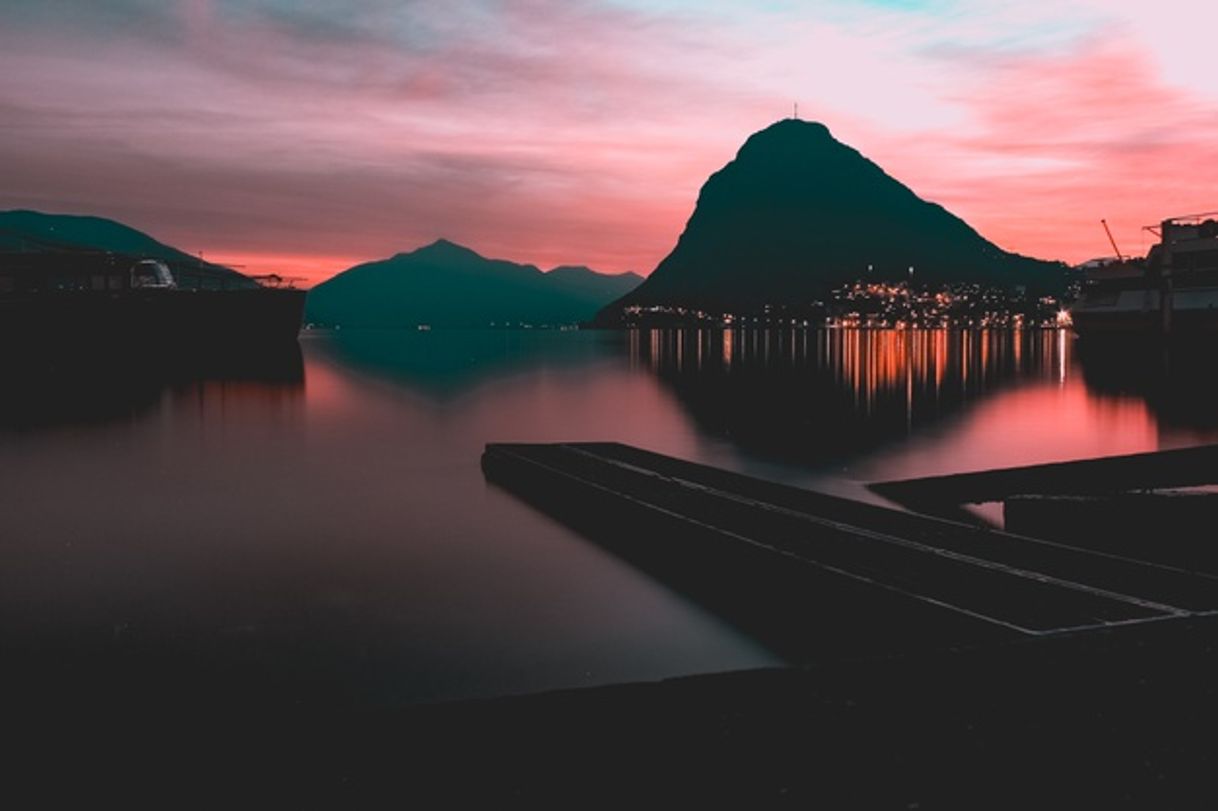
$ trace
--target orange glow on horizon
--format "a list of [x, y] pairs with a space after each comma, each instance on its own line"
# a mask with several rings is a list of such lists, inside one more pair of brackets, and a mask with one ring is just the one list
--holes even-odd
[[276, 274], [291, 279], [296, 279], [295, 286], [306, 289], [316, 285], [353, 266], [374, 259], [345, 256], [229, 251], [218, 251], [214, 253], [204, 251], [203, 258], [207, 261], [233, 268], [244, 274], [254, 276]]
[[[924, 199], [940, 204], [1005, 250], [1076, 264], [1111, 251], [1098, 221], [1106, 217], [1124, 252], [1141, 255], [1154, 242], [1141, 226], [1218, 204], [1218, 122], [1208, 68], [1208, 25], [1176, 25], [1177, 16], [1142, 3], [1089, 1], [1087, 14], [1067, 14], [1050, 5], [980, 2], [952, 11], [919, 2], [896, 14], [883, 3], [854, 4], [855, 23], [791, 5], [763, 12], [738, 3], [686, 16], [626, 4], [541, 2], [526, 15], [509, 4], [480, 4], [472, 17], [459, 2], [400, 12], [443, 40], [426, 47], [373, 11], [326, 0], [315, 3], [318, 27], [283, 25], [259, 3], [192, 3], [178, 16], [169, 4], [127, 4], [110, 14], [76, 14], [69, 4], [35, 4], [0, 27], [2, 74], [0, 148], [9, 158], [0, 207], [104, 216], [194, 254], [199, 248], [251, 272], [299, 275], [312, 285], [357, 261], [383, 258], [445, 237], [494, 257], [548, 268], [566, 264], [647, 275], [674, 246], [707, 178], [727, 164], [749, 136], [790, 113], [789, 101]], [[201, 108], [222, 114], [207, 138], [193, 138]], [[989, 33], [998, 29], [1014, 38], [999, 48]], [[555, 40], [585, 43], [579, 50], [551, 48]], [[799, 78], [840, 74], [841, 82]]]

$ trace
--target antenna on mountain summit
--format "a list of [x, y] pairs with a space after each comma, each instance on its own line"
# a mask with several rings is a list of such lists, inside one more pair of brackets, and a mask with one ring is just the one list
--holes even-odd
[[794, 111], [793, 118], [797, 120], [799, 119], [798, 106], [798, 102], [794, 102]]

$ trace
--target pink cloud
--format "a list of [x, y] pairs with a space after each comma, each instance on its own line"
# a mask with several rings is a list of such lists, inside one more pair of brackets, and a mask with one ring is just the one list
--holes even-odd
[[1214, 100], [1164, 82], [1156, 54], [1123, 28], [1097, 39], [1052, 40], [1052, 47], [1014, 49], [989, 45], [999, 27], [1037, 29], [1044, 15], [1020, 4], [1012, 20], [930, 19], [890, 10], [852, 21], [821, 14], [760, 13], [714, 2], [696, 13], [636, 11], [591, 0], [432, 4], [369, 0], [356, 15], [340, 2], [302, 5], [185, 0], [175, 6], [113, 0], [62, 19], [34, 2], [0, 29], [0, 152], [7, 157], [0, 204], [114, 216], [178, 246], [257, 267], [321, 278], [357, 258], [377, 258], [446, 236], [491, 255], [548, 266], [578, 262], [609, 271], [649, 271], [672, 247], [707, 176], [728, 161], [749, 134], [785, 114], [793, 101], [924, 196], [944, 204], [1009, 250], [1076, 261], [1108, 250], [1097, 220], [1106, 216], [1128, 251], [1142, 246], [1138, 226], [1195, 208], [1217, 207]]
[[923, 194], [945, 204], [1002, 246], [1030, 254], [1076, 261], [1111, 252], [1098, 220], [1107, 218], [1124, 252], [1142, 252], [1156, 239], [1140, 229], [1170, 216], [1218, 208], [1218, 112], [1205, 98], [1160, 80], [1151, 55], [1130, 38], [1096, 37], [1067, 54], [1009, 56], [990, 60], [957, 93], [972, 122], [960, 131], [921, 133], [915, 137], [877, 138], [881, 160]]
[[[608, 14], [580, 4], [556, 5], [539, 26], [522, 4], [509, 3], [492, 31], [470, 29], [415, 49], [377, 30], [338, 28], [305, 36], [281, 19], [221, 17], [206, 1], [183, 4], [182, 39], [98, 38], [89, 51], [64, 45], [73, 38], [61, 30], [0, 34], [6, 60], [20, 58], [21, 70], [0, 75], [0, 101], [8, 125], [0, 133], [0, 149], [22, 157], [0, 192], [0, 204], [87, 212], [120, 218], [185, 248], [235, 256], [381, 256], [448, 236], [488, 253], [541, 264], [584, 263], [612, 271], [648, 271], [673, 242], [699, 184], [728, 150], [690, 150], [701, 138], [652, 115], [662, 106], [655, 93], [679, 80], [646, 70], [626, 54], [643, 24], [620, 12]], [[748, 133], [743, 130], [717, 139], [729, 142]], [[310, 276], [323, 272], [315, 261], [307, 263]]]

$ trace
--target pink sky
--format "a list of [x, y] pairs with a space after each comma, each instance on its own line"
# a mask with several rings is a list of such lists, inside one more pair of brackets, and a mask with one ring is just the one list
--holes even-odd
[[491, 255], [541, 265], [586, 264], [603, 271], [649, 272], [674, 244], [705, 178], [729, 159], [748, 135], [799, 107], [926, 198], [943, 204], [1007, 250], [1074, 262], [1110, 252], [1098, 220], [1107, 217], [1124, 251], [1143, 251], [1151, 239], [1139, 228], [1168, 216], [1218, 208], [1218, 89], [1208, 63], [1218, 9], [1188, 2], [1007, 2], [1003, 0], [836, 0], [747, 4], [722, 0], [482, 0], [422, 1], [154, 0], [10, 0], [0, 7], [0, 207], [110, 216], [206, 258], [318, 281], [354, 263], [414, 248], [443, 236]]

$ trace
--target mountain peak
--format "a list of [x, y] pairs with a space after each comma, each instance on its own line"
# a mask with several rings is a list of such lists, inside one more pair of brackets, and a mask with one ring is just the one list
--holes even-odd
[[561, 265], [553, 268], [546, 272], [551, 275], [557, 276], [570, 275], [608, 275], [602, 274], [584, 265]]
[[605, 311], [601, 320], [620, 321], [627, 306], [696, 307], [725, 313], [820, 300], [832, 288], [862, 277], [883, 281], [907, 279], [909, 267], [918, 266], [921, 284], [976, 282], [1001, 286], [1058, 284], [1058, 267], [1004, 252], [946, 209], [922, 199], [852, 147], [835, 139], [824, 124], [792, 118], [778, 121], [749, 137], [734, 159], [710, 176], [699, 192], [695, 208], [673, 250], [641, 285]]
[[433, 242], [418, 250], [445, 251], [457, 251], [471, 253], [475, 253], [472, 249], [454, 242], [445, 238], [438, 238]]
[[412, 251], [398, 253], [394, 258], [417, 257], [452, 260], [457, 259], [484, 259], [476, 251], [444, 238], [440, 238], [430, 243]]
[[565, 325], [586, 321], [602, 307], [638, 285], [638, 278], [602, 275], [585, 268], [568, 268], [545, 274], [533, 265], [485, 258], [466, 247], [441, 239], [408, 253], [400, 253], [388, 259], [359, 264], [312, 288], [306, 301], [307, 318], [316, 323], [361, 327], [413, 327], [419, 324], [455, 327], [482, 327], [498, 324]]
[[832, 135], [828, 127], [821, 123], [800, 119], [788, 118], [777, 121], [750, 136], [740, 150], [740, 155], [757, 150], [792, 149], [804, 150], [813, 149], [818, 146], [841, 145]]
[[776, 121], [767, 127], [755, 133], [752, 137], [779, 135], [796, 135], [804, 137], [833, 138], [828, 126], [817, 121], [793, 118], [785, 118]]

